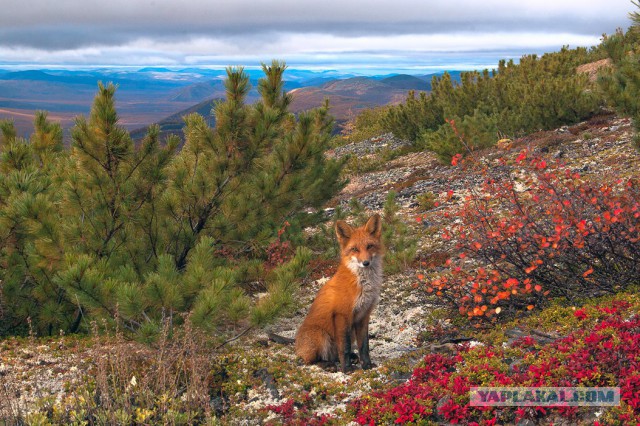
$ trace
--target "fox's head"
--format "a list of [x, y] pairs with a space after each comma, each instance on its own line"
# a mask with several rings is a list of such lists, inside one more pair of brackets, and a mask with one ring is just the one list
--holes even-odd
[[342, 258], [349, 268], [356, 272], [362, 268], [372, 268], [381, 266], [382, 257], [384, 250], [381, 240], [382, 221], [380, 215], [376, 214], [369, 218], [365, 225], [355, 228], [351, 226], [344, 221], [340, 220], [336, 221], [336, 234], [340, 245]]

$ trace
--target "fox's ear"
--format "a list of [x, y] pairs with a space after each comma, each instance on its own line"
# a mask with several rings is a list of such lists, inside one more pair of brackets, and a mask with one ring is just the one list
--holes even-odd
[[351, 236], [353, 232], [353, 228], [343, 220], [337, 220], [335, 226], [336, 234], [339, 242], [341, 246], [344, 246]]
[[366, 231], [376, 238], [380, 238], [382, 229], [382, 222], [381, 218], [379, 214], [375, 214], [369, 218], [365, 226]]

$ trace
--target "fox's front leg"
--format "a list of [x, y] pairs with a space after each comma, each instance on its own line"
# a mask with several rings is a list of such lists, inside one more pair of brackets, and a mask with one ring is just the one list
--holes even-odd
[[345, 373], [351, 369], [351, 332], [350, 327], [345, 330], [345, 337], [344, 348], [342, 352], [341, 365], [342, 372]]
[[368, 331], [369, 315], [367, 315], [361, 322], [355, 325], [355, 331], [358, 347], [358, 354], [361, 360], [363, 369], [369, 369], [373, 366], [370, 359], [369, 346], [369, 335]]
[[349, 369], [351, 365], [351, 326], [346, 318], [342, 316], [337, 316], [335, 324], [336, 328], [336, 339], [338, 354], [342, 372], [346, 373]]

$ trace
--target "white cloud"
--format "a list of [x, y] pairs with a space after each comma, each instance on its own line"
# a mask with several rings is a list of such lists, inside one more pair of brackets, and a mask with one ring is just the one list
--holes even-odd
[[133, 65], [195, 63], [202, 63], [207, 61], [268, 60], [275, 58], [295, 58], [302, 60], [345, 59], [349, 57], [374, 56], [380, 59], [402, 56], [413, 57], [425, 54], [456, 52], [505, 51], [518, 50], [525, 46], [532, 52], [557, 49], [566, 44], [573, 46], [590, 46], [598, 43], [598, 37], [563, 33], [559, 34], [518, 33], [512, 34], [498, 33], [416, 34], [381, 36], [381, 35], [350, 37], [326, 34], [294, 34], [270, 34], [260, 41], [252, 40], [245, 42], [229, 39], [217, 39], [202, 37], [174, 41], [158, 40], [147, 38], [138, 39], [121, 46], [97, 46], [53, 51], [33, 48], [9, 49], [0, 47], [0, 57], [9, 62], [38, 62], [47, 63], [82, 62], [88, 64], [128, 64]]
[[475, 0], [325, 0], [321, 2], [294, 0], [193, 0], [184, 2], [172, 0], [113, 0], [107, 1], [65, 0], [30, 0], [28, 9], [22, 0], [4, 0], [3, 12], [0, 16], [0, 61], [7, 62], [101, 64], [191, 64], [209, 61], [256, 61], [280, 58], [312, 63], [322, 60], [359, 60], [367, 55], [378, 60], [397, 58], [415, 59], [435, 52], [506, 51], [523, 53], [558, 48], [563, 45], [588, 46], [597, 44], [601, 34], [629, 25], [628, 12], [634, 9], [629, 0], [592, 1], [566, 0], [547, 1]]
[[152, 27], [169, 29], [179, 27], [187, 31], [200, 28], [229, 30], [235, 28], [250, 32], [252, 27], [279, 25], [283, 29], [299, 26], [314, 28], [320, 25], [330, 27], [341, 23], [354, 24], [373, 23], [385, 25], [419, 23], [427, 25], [450, 25], [455, 23], [480, 25], [484, 22], [521, 22], [530, 21], [541, 22], [558, 20], [568, 27], [572, 27], [585, 20], [607, 21], [624, 19], [633, 6], [628, 0], [589, 1], [579, 0], [522, 0], [518, 1], [504, 0], [339, 0], [310, 1], [296, 0], [193, 0], [184, 1], [166, 0], [121, 0], [99, 1], [75, 0], [30, 0], [27, 8], [22, 0], [5, 0], [0, 22], [3, 27], [46, 26], [61, 24], [112, 26], [118, 28], [132, 24], [142, 28]]

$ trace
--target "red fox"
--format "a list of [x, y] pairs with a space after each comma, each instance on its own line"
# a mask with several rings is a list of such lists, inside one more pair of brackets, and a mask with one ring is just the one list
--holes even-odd
[[375, 213], [363, 226], [355, 228], [340, 220], [336, 222], [335, 228], [341, 251], [341, 262], [336, 273], [319, 291], [295, 337], [295, 351], [306, 364], [318, 361], [339, 362], [343, 373], [351, 366], [351, 344], [353, 337], [357, 342], [358, 354], [364, 370], [372, 367], [369, 352], [369, 341], [368, 330], [370, 315], [379, 300], [382, 283], [382, 261], [384, 249], [381, 240], [381, 217]]

